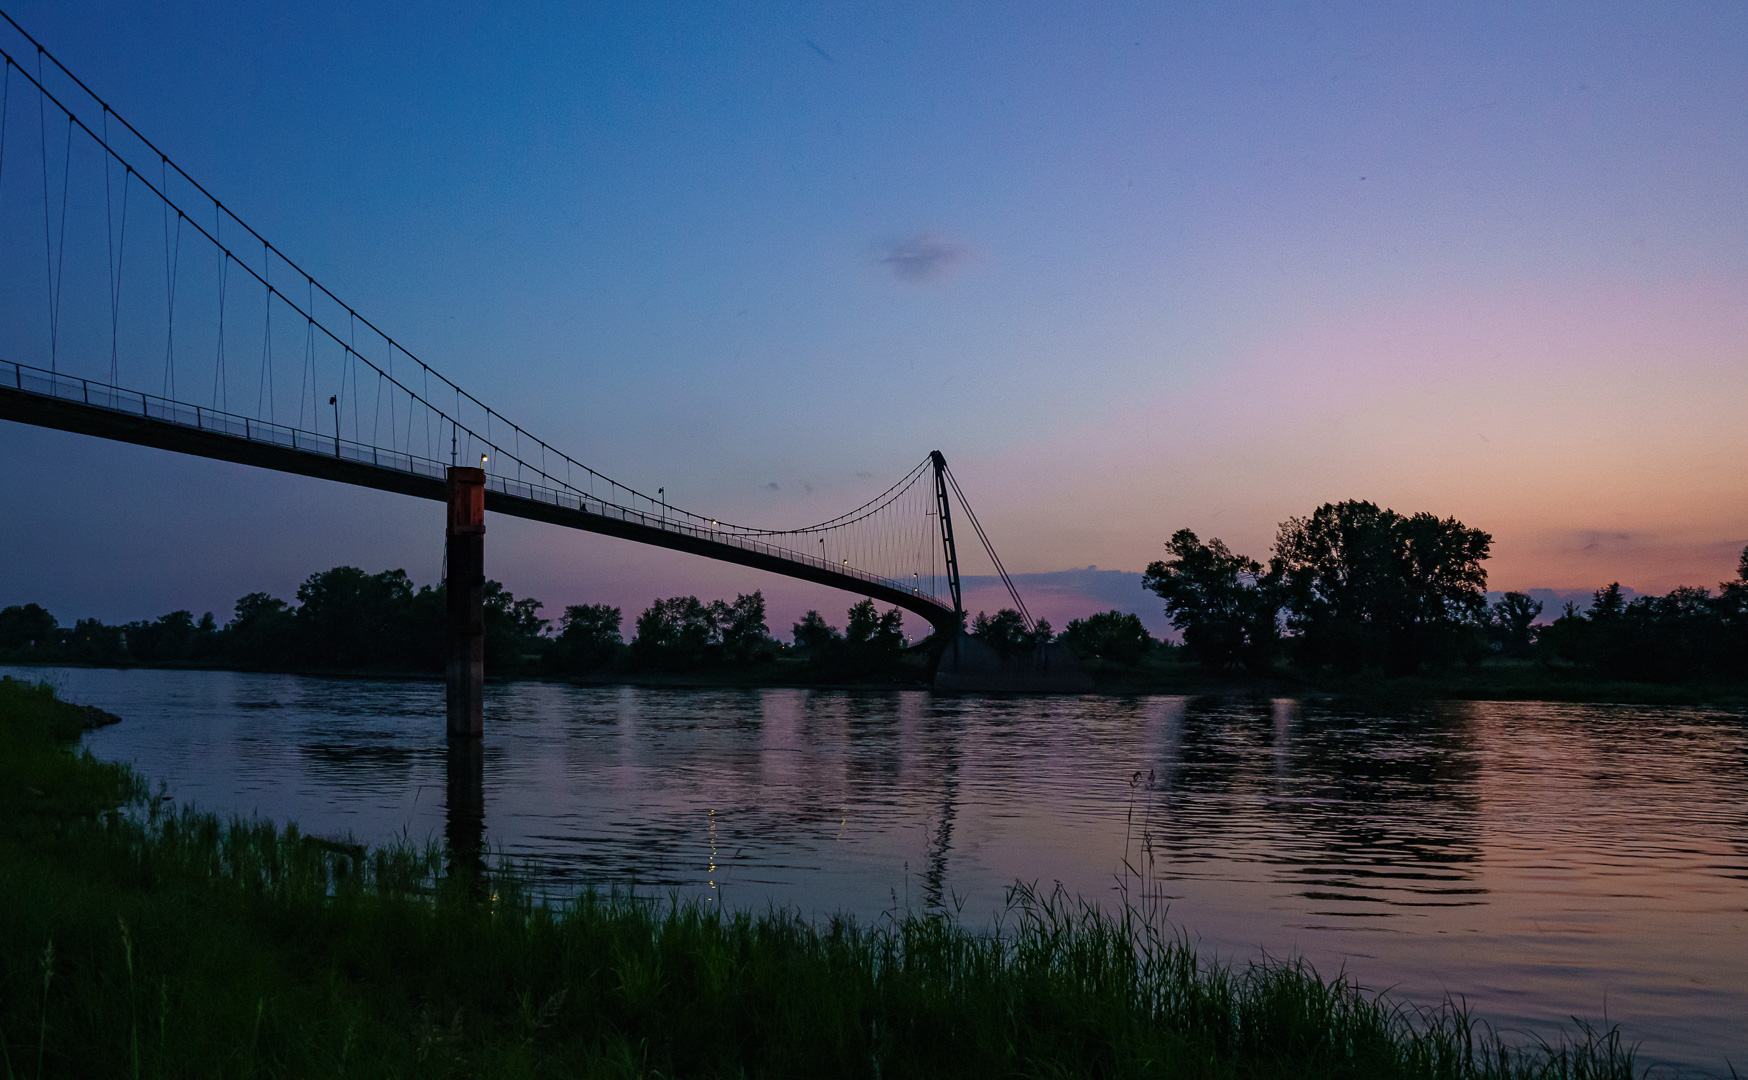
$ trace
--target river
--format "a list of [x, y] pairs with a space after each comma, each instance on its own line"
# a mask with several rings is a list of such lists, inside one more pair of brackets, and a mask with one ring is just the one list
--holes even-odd
[[[732, 906], [790, 905], [812, 914], [948, 910], [970, 925], [991, 924], [1016, 880], [1114, 905], [1149, 889], [1205, 953], [1227, 960], [1296, 955], [1418, 1004], [1460, 994], [1479, 1016], [1507, 1031], [1552, 1037], [1574, 1017], [1620, 1023], [1643, 1059], [1723, 1075], [1748, 1063], [1748, 717], [1706, 709], [1511, 703], [1446, 703], [1372, 711], [1321, 704], [1157, 697], [988, 698], [904, 692], [669, 689], [519, 683], [488, 687], [483, 757], [461, 767], [479, 778], [485, 843], [559, 890], [590, 880], [723, 898]], [[125, 718], [85, 737], [96, 756], [129, 762], [180, 800], [213, 810], [266, 815], [323, 835], [438, 842], [454, 828], [440, 684], [160, 670], [0, 669]]]

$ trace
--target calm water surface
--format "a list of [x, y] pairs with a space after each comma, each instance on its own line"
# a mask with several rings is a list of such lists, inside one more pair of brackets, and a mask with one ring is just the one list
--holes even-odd
[[[524, 684], [488, 688], [483, 764], [485, 841], [562, 888], [591, 878], [724, 896], [731, 905], [787, 904], [815, 913], [958, 908], [967, 923], [991, 921], [1016, 879], [1112, 902], [1126, 855], [1170, 901], [1170, 918], [1221, 959], [1296, 954], [1422, 1004], [1456, 994], [1501, 1028], [1551, 1035], [1572, 1017], [1621, 1022], [1648, 1059], [1725, 1075], [1748, 1064], [1748, 717], [1701, 709], [1462, 702], [1393, 712], [1180, 698], [991, 699], [898, 692], [652, 690]], [[446, 762], [440, 685], [204, 672], [12, 669], [127, 718], [86, 738], [96, 755], [131, 762], [185, 802], [299, 822], [308, 832], [441, 840], [446, 826]]]

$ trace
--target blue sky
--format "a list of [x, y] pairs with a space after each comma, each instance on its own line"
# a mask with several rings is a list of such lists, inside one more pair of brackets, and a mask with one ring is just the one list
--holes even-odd
[[[1586, 588], [1617, 578], [1643, 592], [1727, 577], [1748, 534], [1739, 403], [1748, 387], [1743, 288], [1748, 282], [1748, 10], [1738, 5], [1267, 5], [445, 6], [149, 4], [83, 7], [27, 2], [6, 9], [220, 198], [424, 359], [578, 458], [712, 514], [786, 525], [855, 504], [938, 446], [948, 455], [1012, 570], [1140, 569], [1182, 525], [1264, 555], [1276, 522], [1341, 497], [1454, 514], [1495, 533], [1495, 587]], [[306, 573], [341, 562], [435, 578], [441, 559], [439, 507], [4, 425], [0, 449], [19, 469], [0, 603], [39, 599], [62, 617], [133, 618], [184, 606], [218, 610], [255, 587], [288, 594]], [[605, 540], [507, 521], [493, 532], [491, 573], [552, 606], [600, 598], [636, 608], [659, 594], [765, 588], [780, 619], [849, 598]]]

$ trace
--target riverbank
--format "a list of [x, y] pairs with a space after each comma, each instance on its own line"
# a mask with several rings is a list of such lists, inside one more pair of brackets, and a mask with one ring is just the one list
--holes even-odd
[[[1572, 667], [1554, 667], [1531, 661], [1489, 660], [1475, 668], [1461, 667], [1423, 675], [1387, 678], [1372, 672], [1354, 676], [1307, 676], [1283, 664], [1267, 677], [1215, 673], [1169, 656], [1151, 656], [1135, 667], [1089, 661], [1094, 694], [1113, 696], [1170, 695], [1397, 703], [1445, 700], [1484, 701], [1540, 701], [1570, 703], [1748, 708], [1748, 685], [1727, 683], [1657, 683], [1599, 679]], [[582, 686], [634, 686], [653, 689], [752, 689], [881, 690], [930, 688], [919, 670], [908, 670], [884, 679], [842, 680], [819, 675], [800, 660], [778, 659], [765, 664], [684, 672], [606, 670], [585, 675], [519, 674], [490, 676], [490, 683], [549, 682]], [[442, 681], [441, 673], [383, 669], [324, 669], [244, 667], [195, 664], [88, 664], [14, 657], [0, 662], [13, 667], [169, 670], [214, 670], [297, 675], [329, 679], [401, 680], [428, 683]]]
[[1089, 664], [1098, 692], [1109, 694], [1176, 694], [1190, 696], [1237, 696], [1310, 700], [1401, 703], [1443, 700], [1486, 701], [1531, 701], [1629, 705], [1748, 707], [1748, 685], [1733, 683], [1658, 683], [1600, 679], [1578, 668], [1550, 666], [1532, 661], [1490, 659], [1475, 667], [1461, 666], [1413, 676], [1387, 677], [1373, 671], [1345, 677], [1329, 674], [1309, 675], [1283, 664], [1266, 676], [1210, 673], [1200, 666], [1170, 658], [1150, 657], [1133, 668], [1095, 662]]
[[934, 918], [895, 916], [872, 926], [588, 894], [559, 909], [536, 904], [507, 872], [476, 879], [445, 873], [442, 852], [401, 847], [368, 851], [261, 823], [225, 821], [148, 797], [133, 774], [71, 749], [87, 718], [40, 688], [0, 681], [0, 892], [0, 960], [9, 992], [0, 1006], [0, 1046], [10, 1075], [648, 1075], [962, 1076], [967, 1074], [1225, 1076], [1631, 1076], [1631, 1058], [1613, 1035], [1564, 1052], [1497, 1053], [1454, 1008], [1421, 1015], [1289, 963], [1214, 968], [1137, 911], [1113, 919], [1059, 898], [1020, 895], [999, 938]]

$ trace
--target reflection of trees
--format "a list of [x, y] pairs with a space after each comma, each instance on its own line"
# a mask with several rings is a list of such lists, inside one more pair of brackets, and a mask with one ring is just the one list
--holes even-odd
[[1154, 855], [1169, 864], [1235, 858], [1276, 864], [1304, 885], [1307, 897], [1399, 903], [1450, 903], [1475, 890], [1470, 884], [1480, 852], [1479, 761], [1468, 707], [1410, 709], [1381, 713], [1304, 708], [1285, 722], [1268, 707], [1196, 704], [1186, 710], [1169, 761], [1156, 779], [1150, 841]]

